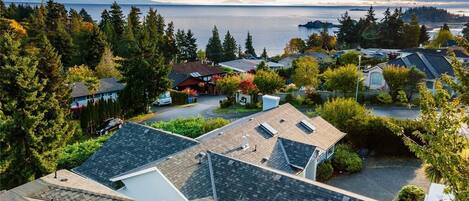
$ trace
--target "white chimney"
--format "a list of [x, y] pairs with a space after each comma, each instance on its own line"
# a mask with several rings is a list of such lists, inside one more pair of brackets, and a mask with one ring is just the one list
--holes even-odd
[[241, 147], [244, 151], [245, 150], [249, 148], [249, 143], [248, 136], [245, 132], [245, 134], [243, 134], [242, 139], [242, 143]]
[[262, 98], [263, 102], [263, 111], [269, 110], [270, 109], [275, 108], [279, 106], [280, 98], [280, 97], [268, 95], [264, 95]]

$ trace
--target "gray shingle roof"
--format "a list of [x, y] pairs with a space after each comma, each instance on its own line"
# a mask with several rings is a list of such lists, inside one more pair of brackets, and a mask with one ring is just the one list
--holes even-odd
[[[116, 78], [104, 78], [99, 80], [99, 87], [96, 93], [94, 94], [98, 94], [111, 92], [115, 92], [123, 90], [125, 86], [124, 84], [119, 82]], [[91, 94], [86, 86], [83, 82], [78, 82], [73, 84], [71, 96], [74, 98], [86, 96], [91, 95]]]
[[285, 151], [286, 157], [288, 158], [288, 162], [293, 165], [299, 167], [306, 167], [307, 164], [309, 160], [313, 154], [316, 147], [312, 145], [306, 144], [283, 138], [279, 138], [280, 141]]
[[366, 200], [371, 200], [371, 199], [335, 188], [327, 185], [300, 177], [285, 173], [269, 168], [262, 167], [254, 164], [243, 162], [234, 158], [227, 157], [220, 154], [209, 152], [207, 157], [213, 171], [213, 186], [215, 194], [211, 196], [217, 198], [217, 200], [229, 201], [234, 200], [269, 200], [302, 201], [306, 200], [315, 201], [342, 201], [347, 200], [351, 201]]
[[213, 75], [224, 74], [223, 69], [217, 66], [213, 66], [209, 64], [205, 63], [202, 63], [198, 61], [196, 62], [191, 62], [175, 64], [173, 65], [172, 72], [174, 72], [182, 74], [189, 75], [192, 73], [199, 73], [201, 77], [202, 76], [206, 76]]
[[449, 61], [445, 56], [433, 54], [423, 53], [418, 52], [406, 56], [389, 61], [388, 63], [394, 65], [401, 66], [409, 68], [414, 66], [420, 70], [425, 73], [428, 79], [435, 79], [441, 77], [445, 73], [449, 75], [454, 76], [454, 72]]
[[93, 181], [82, 177], [67, 170], [57, 170], [57, 178], [54, 178], [54, 173], [45, 176], [12, 189], [0, 194], [0, 200], [11, 201], [43, 200], [50, 201], [54, 200], [67, 201], [80, 201], [84, 200], [91, 201], [129, 201], [133, 199]]
[[181, 136], [172, 134], [146, 126], [133, 123], [126, 123], [123, 127], [116, 132], [98, 151], [89, 158], [80, 166], [72, 169], [81, 175], [85, 176], [105, 185], [113, 187], [113, 183], [109, 180], [112, 177], [165, 157], [197, 144], [195, 140]]
[[[220, 63], [221, 66], [224, 67], [231, 68], [237, 71], [242, 72], [247, 72], [252, 71], [256, 69], [257, 65], [258, 65], [264, 60], [256, 59], [239, 59], [237, 60], [229, 61]], [[266, 63], [269, 67], [274, 68], [283, 68], [284, 66], [285, 65], [273, 62], [268, 62]]]

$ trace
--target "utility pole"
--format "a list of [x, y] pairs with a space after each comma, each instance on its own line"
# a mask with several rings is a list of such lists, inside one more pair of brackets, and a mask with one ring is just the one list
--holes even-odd
[[357, 77], [356, 92], [355, 96], [357, 103], [358, 101], [358, 93], [360, 78], [360, 71], [361, 59], [361, 55], [359, 55], [358, 58], [359, 60], [357, 70]]

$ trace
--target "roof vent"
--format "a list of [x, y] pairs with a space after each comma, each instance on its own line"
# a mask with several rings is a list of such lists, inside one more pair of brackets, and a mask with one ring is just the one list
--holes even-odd
[[145, 129], [144, 132], [145, 134], [149, 132], [149, 129]]
[[283, 119], [280, 119], [281, 124], [282, 123], [286, 121], [286, 120], [282, 118]]
[[242, 139], [242, 143], [241, 147], [244, 151], [245, 150], [249, 148], [249, 141], [248, 136], [245, 132], [245, 134], [243, 134]]
[[275, 181], [279, 181], [281, 179], [281, 175], [277, 175], [279, 174], [275, 175], [274, 174], [273, 179]]
[[343, 196], [342, 199], [342, 201], [350, 201], [350, 198], [346, 196]]
[[197, 154], [195, 158], [198, 159], [198, 164], [201, 164], [203, 160], [206, 156], [207, 154], [205, 152], [201, 152]]
[[261, 159], [261, 163], [264, 163], [268, 161], [270, 159], [268, 157], [264, 157]]
[[316, 131], [316, 127], [310, 123], [306, 120], [302, 120], [301, 122], [300, 120], [300, 125], [304, 127], [304, 128], [310, 132], [314, 132]]
[[63, 178], [59, 180], [62, 182], [67, 182], [69, 180], [67, 178]]
[[273, 136], [277, 134], [279, 132], [273, 128], [273, 127], [268, 124], [268, 123], [265, 122], [260, 124], [260, 128], [269, 134]]
[[228, 163], [228, 165], [231, 165], [235, 162], [233, 160], [229, 160]]

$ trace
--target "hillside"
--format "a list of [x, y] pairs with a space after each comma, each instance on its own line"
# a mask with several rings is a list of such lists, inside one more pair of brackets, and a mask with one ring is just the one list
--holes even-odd
[[433, 7], [414, 7], [416, 8], [411, 8], [407, 10], [403, 13], [403, 19], [408, 22], [414, 14], [418, 17], [419, 22], [424, 23], [462, 23], [467, 22], [469, 21], [469, 17], [450, 13], [446, 10]]

